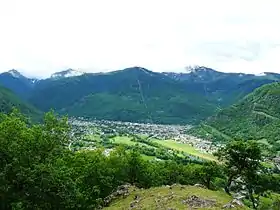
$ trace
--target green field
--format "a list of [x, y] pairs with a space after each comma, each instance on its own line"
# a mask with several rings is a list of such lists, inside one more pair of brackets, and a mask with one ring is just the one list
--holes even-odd
[[100, 135], [96, 134], [92, 135], [88, 135], [86, 138], [96, 142], [100, 142], [101, 140]]
[[[168, 148], [182, 152], [181, 151], [193, 156], [207, 160], [213, 161], [217, 161], [213, 155], [200, 152], [190, 145], [177, 142], [173, 140], [161, 140], [153, 138], [149, 140], [152, 141], [166, 148]], [[132, 141], [133, 137], [129, 136], [116, 136], [110, 139], [113, 144], [121, 144], [131, 146], [140, 145], [138, 146], [153, 147], [149, 145], [141, 142]], [[100, 136], [98, 135], [93, 135], [88, 138], [96, 142], [101, 142]], [[150, 159], [155, 158], [150, 156], [145, 157], [146, 160]]]
[[117, 136], [113, 138], [112, 137], [112, 142], [118, 144], [134, 145], [135, 145], [138, 143], [130, 140], [133, 138], [126, 136]]
[[151, 146], [141, 142], [138, 142], [132, 141], [132, 137], [126, 136], [117, 136], [113, 138], [112, 139], [112, 143], [121, 144], [131, 145], [135, 145], [137, 144], [142, 146], [151, 147]]
[[141, 155], [144, 160], [153, 160], [157, 157], [153, 156], [149, 156], [142, 154]]
[[191, 155], [196, 156], [203, 159], [214, 161], [216, 161], [215, 157], [214, 156], [210, 154], [206, 154], [201, 152], [197, 150], [193, 147], [187, 144], [180, 143], [173, 140], [152, 140], [159, 144], [168, 148], [174, 149], [175, 150], [182, 151]]

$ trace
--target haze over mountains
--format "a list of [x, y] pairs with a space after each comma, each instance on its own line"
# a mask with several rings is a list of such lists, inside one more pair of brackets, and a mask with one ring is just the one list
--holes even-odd
[[61, 72], [57, 72], [47, 79], [39, 80], [28, 78], [20, 74], [18, 71], [14, 70], [0, 74], [0, 84], [5, 87], [11, 90], [21, 98], [34, 106], [40, 110], [45, 111], [52, 109], [62, 114], [65, 114], [93, 119], [101, 119], [127, 121], [181, 124], [189, 123], [195, 124], [203, 120], [212, 115], [222, 108], [233, 104], [255, 89], [263, 85], [279, 81], [280, 75], [275, 73], [266, 73], [259, 75], [236, 73], [225, 73], [216, 71], [213, 69], [201, 66], [197, 66], [184, 73], [159, 73], [151, 71], [141, 67], [133, 67], [122, 70], [105, 73], [85, 73], [69, 69]]

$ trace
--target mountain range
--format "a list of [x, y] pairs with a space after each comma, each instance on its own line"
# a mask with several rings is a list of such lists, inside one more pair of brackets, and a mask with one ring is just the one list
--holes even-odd
[[189, 68], [186, 73], [158, 73], [139, 67], [133, 67], [107, 73], [85, 73], [69, 69], [53, 74], [50, 78], [39, 80], [28, 78], [24, 76], [17, 71], [13, 70], [0, 74], [0, 85], [1, 85], [11, 90], [26, 103], [28, 103], [42, 111], [46, 111], [53, 109], [62, 114], [97, 119], [161, 123], [180, 124], [196, 124], [218, 112], [218, 111], [235, 103], [257, 88], [263, 85], [272, 83], [280, 80], [280, 75], [275, 73], [266, 73], [259, 75], [236, 73], [229, 73], [219, 72], [207, 67], [198, 66], [193, 68]]

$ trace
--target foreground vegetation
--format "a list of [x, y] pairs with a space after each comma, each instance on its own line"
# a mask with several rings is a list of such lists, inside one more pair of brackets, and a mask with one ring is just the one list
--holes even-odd
[[[246, 181], [243, 185], [248, 193], [248, 203], [256, 208], [262, 206], [265, 197], [265, 205], [272, 207], [276, 205], [277, 200], [273, 200], [275, 195], [280, 189], [280, 178], [275, 171], [266, 172], [259, 166], [260, 150], [257, 145], [238, 142], [232, 144], [218, 152], [218, 156], [224, 164], [218, 164], [214, 162], [178, 161], [174, 160], [154, 161], [144, 160], [137, 149], [125, 150], [122, 146], [107, 155], [101, 148], [93, 151], [75, 151], [69, 150], [68, 144], [74, 140], [67, 119], [59, 119], [52, 113], [46, 114], [43, 124], [30, 125], [22, 115], [15, 111], [8, 115], [0, 114], [0, 209], [89, 209], [100, 208], [105, 205], [104, 199], [121, 185], [128, 183], [140, 188], [149, 188], [170, 185], [177, 183], [184, 185], [193, 185], [199, 183], [212, 190], [220, 190], [226, 187], [228, 194], [235, 191], [229, 187], [229, 182], [234, 182], [236, 177]], [[237, 159], [234, 151], [241, 152]], [[250, 203], [251, 198], [257, 199], [255, 201]], [[257, 172], [259, 176], [251, 176]]]

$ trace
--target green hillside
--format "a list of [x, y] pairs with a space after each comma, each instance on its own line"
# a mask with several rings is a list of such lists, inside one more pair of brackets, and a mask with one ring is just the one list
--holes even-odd
[[42, 110], [47, 111], [52, 108], [63, 114], [67, 113], [71, 116], [81, 116], [91, 118], [126, 121], [133, 121], [165, 123], [194, 123], [212, 114], [217, 108], [207, 101], [205, 97], [194, 94], [186, 89], [183, 84], [171, 78], [159, 73], [152, 72], [142, 68], [137, 67], [109, 73], [105, 74], [86, 74], [81, 76], [56, 80], [46, 80], [39, 83], [30, 100], [35, 106]]
[[[168, 186], [159, 187], [142, 190], [131, 187], [130, 190], [129, 196], [125, 198], [121, 197], [112, 202], [110, 206], [103, 209], [109, 210], [132, 209], [146, 209], [152, 210], [156, 209], [160, 210], [171, 209], [209, 209], [218, 210], [223, 209], [223, 206], [231, 202], [233, 199], [228, 195], [224, 192], [220, 191], [214, 191], [193, 186], [175, 185], [170, 187]], [[249, 208], [241, 206], [236, 205], [234, 209], [249, 209]]]
[[7, 113], [11, 112], [13, 108], [17, 108], [18, 109], [24, 114], [32, 118], [38, 118], [40, 114], [40, 112], [35, 108], [31, 105], [26, 102], [23, 101], [17, 97], [14, 93], [9, 90], [5, 88], [0, 86], [0, 112]]
[[209, 101], [217, 106], [222, 108], [227, 107], [235, 103], [254, 90], [259, 87], [263, 85], [272, 83], [280, 80], [280, 75], [275, 73], [271, 73], [267, 72], [262, 75], [257, 76], [253, 74], [233, 73], [229, 73], [219, 72], [209, 68], [201, 66], [196, 68], [192, 71], [188, 73], [167, 73], [168, 76], [174, 79], [183, 83], [187, 89], [193, 93], [204, 96]]
[[276, 150], [280, 150], [280, 83], [273, 83], [271, 84], [262, 86], [244, 98], [236, 104], [219, 112], [214, 116], [210, 118], [199, 126], [194, 128], [190, 132], [204, 138], [220, 141], [227, 141], [232, 139], [257, 140], [262, 143], [269, 145], [273, 145]]

